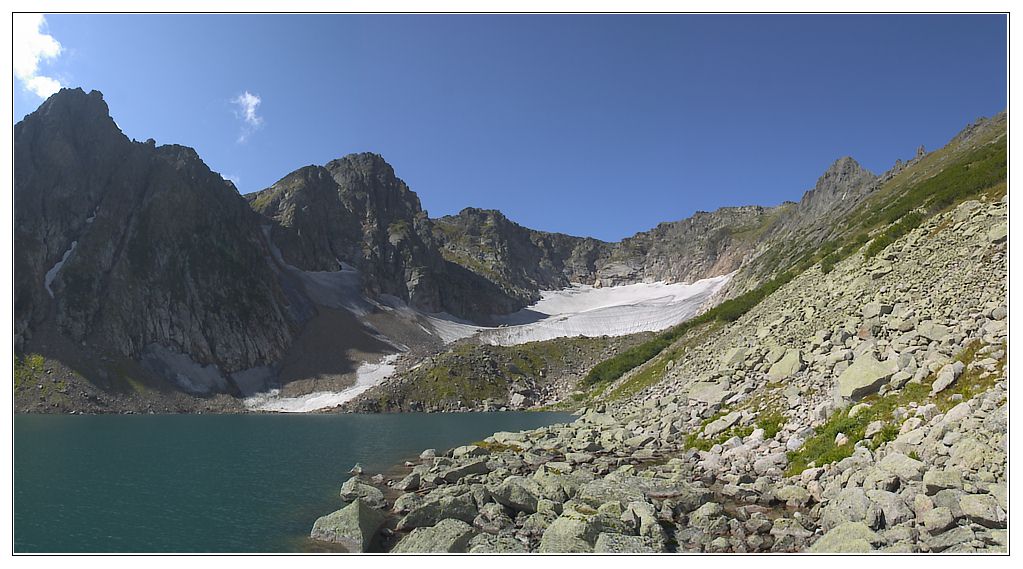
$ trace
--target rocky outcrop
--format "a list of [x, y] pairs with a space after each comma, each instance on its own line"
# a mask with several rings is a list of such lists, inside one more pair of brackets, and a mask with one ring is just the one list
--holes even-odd
[[195, 369], [211, 367], [212, 384], [181, 386], [198, 392], [231, 389], [226, 374], [271, 363], [284, 354], [298, 323], [267, 259], [269, 255], [256, 218], [232, 185], [210, 170], [189, 147], [132, 142], [118, 130], [100, 93], [63, 89], [15, 126], [15, 345], [20, 349], [32, 349], [34, 336], [49, 325], [96, 356], [142, 358], [147, 352], [171, 367], [180, 354]]
[[267, 218], [272, 225], [271, 237], [287, 262], [303, 270], [316, 271], [337, 271], [347, 264], [359, 270], [365, 293], [369, 296], [391, 295], [427, 312], [447, 312], [464, 317], [483, 319], [493, 314], [510, 312], [522, 306], [524, 300], [511, 297], [486, 278], [444, 258], [435, 239], [434, 224], [423, 210], [417, 195], [395, 175], [393, 168], [377, 154], [362, 153], [345, 156], [322, 166], [309, 166], [293, 172], [266, 190], [247, 196], [252, 208]]

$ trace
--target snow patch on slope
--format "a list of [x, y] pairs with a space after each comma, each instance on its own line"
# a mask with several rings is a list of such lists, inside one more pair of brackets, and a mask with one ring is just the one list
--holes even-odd
[[339, 260], [340, 271], [305, 271], [287, 263], [284, 259], [280, 250], [274, 243], [271, 237], [271, 226], [265, 224], [262, 229], [274, 260], [282, 267], [300, 281], [307, 295], [314, 303], [331, 308], [344, 308], [359, 316], [364, 316], [373, 310], [375, 304], [363, 297], [361, 287], [361, 276], [357, 269]]
[[52, 299], [55, 296], [51, 287], [54, 280], [63, 266], [77, 246], [77, 241], [73, 241], [70, 247], [63, 255], [60, 261], [59, 261], [45, 274], [44, 281], [45, 288]]
[[602, 288], [585, 285], [575, 285], [568, 289], [543, 292], [540, 301], [520, 311], [498, 319], [507, 325], [480, 331], [480, 341], [495, 345], [510, 345], [575, 336], [618, 336], [663, 330], [695, 316], [710, 298], [726, 284], [732, 274], [697, 281], [691, 284], [643, 283]]
[[351, 400], [391, 376], [397, 368], [394, 364], [397, 359], [397, 354], [386, 355], [379, 363], [362, 363], [356, 371], [356, 383], [351, 387], [341, 391], [320, 391], [296, 397], [279, 397], [280, 390], [276, 389], [250, 397], [243, 401], [250, 410], [290, 413], [305, 413], [335, 407]]

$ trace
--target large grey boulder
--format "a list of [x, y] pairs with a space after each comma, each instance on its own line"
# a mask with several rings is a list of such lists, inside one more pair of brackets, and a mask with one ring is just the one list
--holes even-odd
[[722, 368], [735, 368], [739, 367], [744, 363], [746, 354], [746, 348], [740, 347], [730, 348], [720, 359], [720, 364]]
[[846, 522], [831, 529], [811, 546], [810, 551], [816, 553], [866, 553], [874, 550], [874, 546], [883, 541], [879, 535], [862, 522]]
[[953, 384], [963, 373], [965, 366], [960, 360], [946, 365], [940, 370], [932, 386], [931, 393], [932, 396], [943, 391]]
[[959, 545], [972, 541], [975, 537], [974, 531], [968, 526], [958, 526], [950, 530], [944, 532], [932, 537], [926, 541], [932, 552], [941, 552]]
[[363, 500], [369, 505], [375, 508], [384, 508], [386, 504], [382, 491], [374, 486], [361, 482], [358, 477], [352, 477], [343, 484], [340, 491], [340, 495], [341, 499], [347, 502], [353, 502], [359, 499]]
[[638, 477], [628, 476], [599, 478], [581, 486], [576, 495], [576, 499], [595, 508], [607, 503], [615, 502], [624, 507], [631, 502], [640, 502], [645, 501], [645, 491], [649, 486], [649, 480], [645, 482]]
[[512, 536], [507, 534], [499, 535], [493, 535], [486, 533], [481, 533], [472, 538], [468, 544], [468, 552], [472, 554], [490, 554], [525, 553], [529, 552], [527, 546]]
[[712, 533], [724, 525], [722, 517], [724, 512], [723, 507], [719, 504], [715, 502], [707, 502], [698, 508], [689, 515], [689, 525], [708, 533]]
[[793, 375], [801, 370], [803, 365], [802, 354], [799, 350], [791, 349], [786, 351], [783, 357], [778, 361], [772, 365], [768, 372], [768, 376], [775, 378], [781, 378]]
[[477, 445], [466, 445], [453, 449], [452, 456], [455, 460], [466, 458], [477, 458], [489, 455], [489, 450]]
[[989, 528], [1006, 528], [1006, 514], [1000, 507], [997, 499], [993, 496], [989, 494], [970, 494], [963, 496], [960, 500], [960, 506], [962, 511], [965, 516], [974, 522]]
[[788, 458], [786, 452], [777, 452], [768, 455], [756, 460], [753, 466], [755, 472], [759, 475], [765, 475], [773, 468], [781, 470], [785, 468], [788, 463]]
[[688, 398], [714, 405], [722, 403], [730, 395], [729, 384], [726, 380], [717, 382], [701, 381], [691, 385], [688, 392]]
[[875, 489], [866, 491], [867, 497], [875, 504], [879, 507], [882, 513], [885, 527], [893, 527], [915, 518], [915, 514], [899, 495], [888, 491]]
[[917, 334], [929, 340], [944, 343], [947, 339], [951, 337], [951, 330], [946, 326], [937, 323], [931, 320], [927, 320], [919, 324], [916, 329]]
[[477, 474], [485, 474], [489, 471], [484, 458], [467, 463], [451, 467], [440, 472], [439, 476], [449, 483], [454, 483], [467, 476]]
[[889, 453], [878, 463], [878, 467], [885, 471], [898, 476], [900, 479], [908, 481], [921, 481], [925, 466], [923, 462], [909, 457], [900, 453]]
[[856, 359], [851, 366], [841, 373], [838, 379], [837, 396], [842, 399], [855, 401], [878, 391], [881, 386], [888, 382], [889, 378], [897, 371], [896, 366], [891, 362], [879, 362], [870, 355], [863, 355]]
[[534, 514], [537, 510], [537, 503], [539, 499], [540, 490], [536, 481], [519, 476], [511, 476], [506, 479], [492, 491], [492, 496], [497, 502], [514, 510]]
[[821, 525], [826, 529], [831, 529], [839, 526], [847, 522], [863, 522], [872, 527], [877, 525], [878, 510], [871, 502], [861, 487], [847, 487], [842, 489], [836, 497], [831, 499], [822, 512], [821, 519]]
[[995, 244], [1006, 241], [1007, 237], [1007, 222], [1001, 222], [994, 225], [987, 233], [987, 238], [990, 243]]
[[403, 539], [392, 549], [392, 553], [460, 553], [465, 552], [470, 541], [476, 533], [470, 525], [460, 520], [452, 519], [444, 519], [432, 527], [421, 527], [415, 529]]
[[385, 520], [385, 515], [382, 511], [367, 504], [363, 500], [357, 499], [346, 507], [325, 516], [318, 518], [315, 522], [310, 534], [313, 539], [340, 544], [351, 552], [364, 552], [368, 550], [373, 539]]
[[936, 507], [921, 514], [921, 521], [925, 529], [932, 534], [938, 534], [945, 531], [954, 525], [955, 519], [951, 511], [948, 507]]
[[539, 553], [588, 553], [593, 551], [594, 543], [602, 528], [592, 520], [593, 516], [580, 512], [576, 508], [565, 509], [562, 515], [553, 521], [544, 532], [538, 549]]
[[444, 519], [457, 519], [471, 524], [479, 513], [477, 509], [476, 503], [471, 494], [466, 493], [458, 496], [451, 496], [432, 499], [412, 508], [407, 515], [398, 522], [397, 529], [402, 530], [434, 525]]
[[648, 538], [640, 536], [625, 535], [605, 532], [598, 535], [593, 548], [593, 553], [655, 553], [659, 551], [651, 546]]
[[933, 495], [942, 490], [951, 489], [962, 489], [963, 484], [961, 473], [954, 470], [929, 470], [923, 474], [923, 481], [927, 495]]
[[720, 433], [725, 431], [733, 426], [738, 422], [742, 415], [742, 412], [736, 411], [725, 415], [711, 422], [704, 427], [704, 435], [707, 437], [713, 437]]

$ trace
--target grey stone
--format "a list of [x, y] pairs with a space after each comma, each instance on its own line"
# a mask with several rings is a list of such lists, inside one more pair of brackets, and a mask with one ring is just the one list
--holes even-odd
[[468, 553], [475, 554], [490, 554], [527, 553], [528, 549], [526, 545], [521, 542], [510, 535], [491, 535], [486, 533], [482, 533], [472, 538], [468, 544]]
[[961, 375], [966, 366], [962, 362], [957, 361], [950, 364], [945, 365], [939, 372], [932, 386], [931, 393], [932, 396], [943, 391], [953, 384]]
[[412, 472], [395, 484], [395, 488], [404, 492], [414, 491], [420, 489], [421, 479], [420, 474], [416, 472]]
[[533, 513], [537, 511], [537, 502], [540, 494], [538, 485], [535, 481], [518, 476], [512, 476], [507, 478], [492, 491], [493, 498], [498, 502], [516, 511], [522, 511], [528, 513]]
[[689, 398], [704, 402], [710, 404], [720, 404], [730, 395], [728, 381], [720, 382], [698, 382], [691, 385], [688, 394]]
[[456, 459], [469, 458], [479, 458], [487, 455], [490, 453], [485, 448], [475, 445], [468, 445], [455, 448], [452, 452], [452, 456]]
[[775, 497], [779, 500], [791, 506], [804, 506], [810, 501], [810, 493], [803, 487], [795, 485], [787, 485], [775, 491]]
[[993, 244], [1001, 243], [1007, 240], [1007, 222], [1001, 222], [996, 224], [988, 231], [987, 236], [988, 241]]
[[782, 469], [788, 464], [788, 459], [785, 452], [776, 452], [759, 459], [754, 462], [754, 471], [759, 475], [763, 475], [773, 468]]
[[358, 499], [362, 499], [369, 505], [375, 508], [382, 508], [387, 505], [381, 490], [373, 486], [361, 482], [356, 476], [346, 481], [342, 486], [340, 492], [341, 499], [347, 502], [352, 502]]
[[439, 476], [449, 483], [454, 483], [467, 476], [477, 474], [485, 474], [489, 471], [486, 459], [481, 459], [447, 469], [441, 472]]
[[742, 347], [736, 347], [727, 351], [720, 360], [720, 365], [724, 368], [736, 368], [742, 365], [745, 361], [746, 349]]
[[538, 549], [539, 553], [588, 553], [593, 551], [593, 545], [599, 533], [598, 528], [592, 523], [588, 517], [574, 511], [567, 511], [560, 517], [553, 521], [544, 532]]
[[932, 552], [942, 552], [960, 544], [967, 543], [973, 540], [975, 536], [974, 532], [969, 526], [957, 526], [957, 527], [933, 537], [926, 541]]
[[364, 552], [368, 550], [373, 540], [385, 519], [385, 514], [380, 510], [368, 505], [362, 499], [357, 499], [342, 509], [317, 519], [314, 524], [310, 534], [311, 538], [322, 541], [337, 543], [345, 547], [349, 552]]
[[900, 453], [889, 453], [878, 463], [878, 467], [907, 481], [917, 481], [922, 480], [922, 475], [925, 465], [920, 461], [909, 457]]
[[916, 333], [932, 341], [936, 341], [943, 344], [947, 339], [951, 337], [951, 330], [946, 326], [935, 323], [934, 321], [929, 320], [920, 323], [916, 329]]
[[869, 499], [879, 507], [882, 513], [885, 527], [892, 527], [901, 524], [914, 518], [915, 514], [899, 495], [885, 490], [869, 490], [865, 493]]
[[876, 392], [896, 371], [893, 365], [887, 362], [883, 363], [879, 362], [871, 356], [865, 355], [856, 359], [851, 366], [844, 371], [838, 378], [838, 396], [843, 399], [852, 400], [858, 400], [865, 396]]
[[846, 487], [841, 490], [836, 497], [831, 500], [822, 511], [821, 520], [821, 526], [828, 530], [847, 522], [863, 522], [870, 526], [876, 526], [878, 516], [875, 509], [862, 488], [858, 487]]
[[874, 550], [874, 546], [882, 542], [881, 537], [862, 522], [846, 522], [831, 529], [811, 546], [810, 551], [816, 553], [866, 553]]
[[970, 494], [963, 496], [960, 500], [960, 506], [963, 514], [971, 520], [979, 524], [989, 528], [1006, 528], [1006, 516], [999, 506], [998, 501], [995, 497], [989, 494]]
[[476, 533], [470, 525], [464, 521], [453, 519], [444, 519], [432, 527], [418, 527], [406, 536], [392, 549], [392, 553], [461, 553], [466, 551], [469, 542]]
[[926, 530], [932, 534], [937, 534], [942, 532], [953, 526], [955, 521], [951, 511], [946, 507], [937, 507], [923, 513], [921, 520]]
[[961, 475], [958, 471], [950, 470], [929, 470], [923, 474], [923, 481], [927, 495], [933, 495], [942, 490], [951, 489], [962, 489], [962, 480]]
[[790, 349], [786, 351], [783, 357], [778, 361], [772, 365], [767, 374], [774, 378], [779, 378], [791, 376], [800, 371], [803, 367], [802, 354], [799, 350]]
[[742, 415], [741, 412], [736, 411], [728, 414], [717, 419], [706, 425], [704, 429], [704, 435], [707, 437], [713, 437], [722, 432], [730, 428], [738, 422]]
[[477, 506], [471, 494], [466, 493], [458, 496], [449, 496], [436, 499], [428, 499], [424, 502], [414, 507], [398, 522], [397, 529], [402, 530], [434, 525], [444, 519], [456, 519], [469, 523], [473, 522], [478, 514]]
[[594, 545], [593, 553], [655, 553], [658, 551], [649, 544], [649, 539], [641, 536], [625, 535], [605, 532], [599, 534]]
[[707, 502], [694, 511], [689, 516], [689, 524], [704, 531], [709, 533], [723, 525], [721, 518], [723, 514], [723, 507], [719, 504], [715, 502]]

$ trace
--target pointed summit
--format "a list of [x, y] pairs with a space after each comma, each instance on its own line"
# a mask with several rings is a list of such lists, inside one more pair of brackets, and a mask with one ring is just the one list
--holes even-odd
[[869, 191], [871, 184], [878, 176], [863, 168], [853, 157], [845, 156], [835, 161], [819, 178], [814, 188], [805, 193], [799, 204], [800, 211], [812, 215], [816, 215], [831, 211], [842, 202], [856, 203], [861, 195]]

